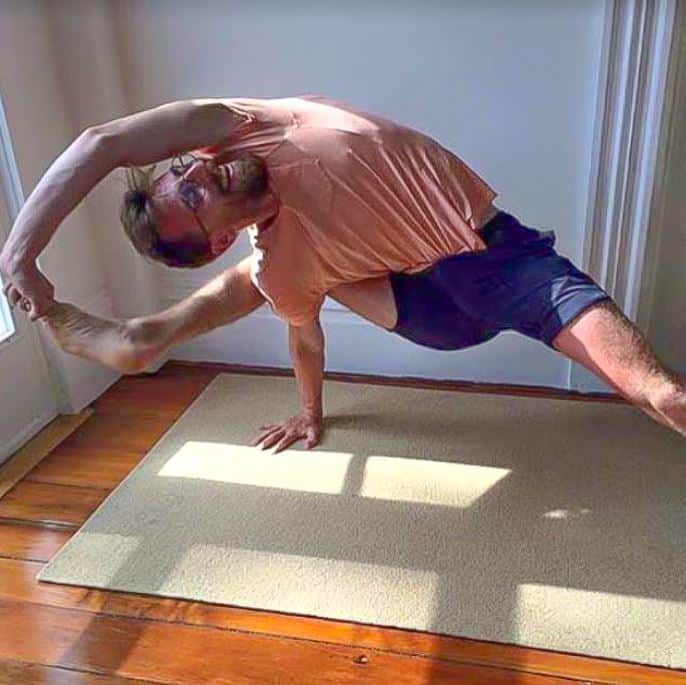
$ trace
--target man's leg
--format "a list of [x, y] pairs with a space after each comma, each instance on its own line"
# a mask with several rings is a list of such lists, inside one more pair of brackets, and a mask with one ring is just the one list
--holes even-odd
[[[639, 329], [627, 318], [611, 300], [603, 300], [585, 310], [560, 331], [553, 341], [554, 348], [581, 364], [604, 380], [620, 394], [658, 422], [686, 436], [686, 380], [663, 365], [657, 358]], [[340, 286], [328, 294], [365, 318], [387, 329], [392, 329], [397, 319], [397, 310], [388, 276]]]
[[623, 396], [658, 422], [686, 436], [686, 384], [685, 379], [666, 367], [659, 361], [642, 333], [621, 311], [612, 300], [604, 300], [589, 307], [562, 329], [552, 342], [554, 348], [586, 367], [613, 387]]
[[68, 303], [58, 303], [43, 320], [64, 351], [99, 362], [128, 374], [138, 373], [144, 370], [158, 357], [175, 344], [241, 318], [263, 304], [264, 298], [251, 282], [249, 272], [249, 257], [222, 273], [191, 295], [162, 312], [153, 315], [121, 321], [110, 321], [88, 314]]

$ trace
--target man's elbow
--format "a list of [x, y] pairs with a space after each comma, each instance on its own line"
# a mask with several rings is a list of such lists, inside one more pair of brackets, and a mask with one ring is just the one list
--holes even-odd
[[297, 353], [304, 354], [322, 353], [324, 346], [324, 336], [318, 316], [316, 319], [302, 326], [289, 325], [289, 336], [292, 350]]

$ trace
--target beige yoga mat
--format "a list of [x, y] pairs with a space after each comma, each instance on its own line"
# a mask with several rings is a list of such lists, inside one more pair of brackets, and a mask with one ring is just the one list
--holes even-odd
[[277, 455], [248, 446], [261, 425], [292, 415], [298, 408], [295, 379], [222, 374], [214, 380], [38, 576], [40, 580], [420, 630], [678, 668], [686, 667], [686, 440], [626, 405], [399, 388], [327, 381], [324, 386], [328, 426], [320, 445], [310, 451], [299, 445]]

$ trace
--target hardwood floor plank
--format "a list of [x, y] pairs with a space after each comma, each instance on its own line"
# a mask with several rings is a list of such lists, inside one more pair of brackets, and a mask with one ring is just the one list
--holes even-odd
[[205, 685], [209, 682], [251, 685], [271, 683], [299, 685], [355, 685], [362, 682], [401, 685], [478, 685], [578, 685], [579, 681], [490, 667], [463, 664], [442, 660], [281, 637], [195, 626], [141, 620], [0, 600], [0, 658], [31, 662], [49, 666], [93, 671], [122, 677], [147, 679], [182, 685]]
[[134, 680], [122, 678], [115, 676], [100, 675], [91, 673], [10, 660], [1, 660], [0, 665], [0, 685], [160, 685], [160, 683], [147, 680]]
[[125, 446], [129, 449], [147, 450], [167, 429], [177, 418], [174, 412], [161, 413], [156, 415], [145, 414], [134, 416], [129, 415], [101, 413], [95, 412], [89, 420], [85, 423], [59, 446], [55, 449], [56, 453], [68, 453], [72, 450], [91, 448], [96, 443], [104, 449], [119, 449]]
[[160, 415], [173, 414], [178, 417], [219, 372], [215, 369], [198, 369], [189, 373], [186, 369], [167, 364], [156, 373], [151, 375], [125, 376], [112, 386], [99, 398], [92, 403], [92, 408], [98, 413], [113, 413], [117, 415], [147, 415], [156, 414]]
[[31, 471], [23, 480], [27, 482], [83, 487], [95, 487], [101, 489], [113, 490], [144, 457], [139, 450], [117, 449], [93, 449], [65, 450], [60, 454], [50, 455], [43, 463]]
[[72, 536], [76, 529], [69, 531], [26, 524], [8, 522], [0, 519], [0, 557], [22, 560], [30, 560], [38, 562], [47, 562], [66, 542]]
[[[0, 660], [0, 685], [4, 685], [4, 663], [16, 664], [18, 659], [40, 670], [25, 670], [26, 678], [45, 676], [35, 682], [122, 685], [150, 683], [298, 683], [379, 683], [437, 685], [444, 683], [532, 684], [613, 683], [620, 685], [686, 685], [686, 672], [419, 632], [148, 596], [37, 582], [35, 577], [39, 569], [67, 540], [219, 372], [232, 372], [231, 365], [169, 362], [154, 375], [125, 376], [93, 403], [94, 417], [73, 435], [72, 443], [60, 446], [0, 501], [0, 555], [0, 595]], [[545, 389], [488, 388], [487, 390], [525, 396], [544, 396]], [[381, 384], [421, 387], [414, 379], [378, 379]], [[480, 389], [457, 386], [440, 388], [480, 393]], [[201, 658], [209, 651], [213, 657], [205, 668]], [[361, 655], [367, 655], [369, 662], [354, 662]], [[4, 511], [1, 506], [11, 494], [12, 500]], [[25, 683], [21, 675], [7, 682]], [[84, 677], [102, 678], [106, 680], [78, 680]], [[345, 374], [331, 379], [350, 380]], [[173, 664], [165, 663], [171, 653]]]
[[71, 434], [87, 421], [94, 411], [87, 407], [78, 414], [57, 417], [11, 456], [8, 460], [0, 465], [0, 499], [7, 492], [48, 455]]
[[138, 464], [175, 421], [174, 415], [119, 416], [112, 414], [97, 414], [25, 476], [26, 482], [38, 482], [112, 489]]
[[49, 522], [73, 524], [82, 524], [101, 503], [109, 493], [109, 490], [29, 482], [22, 480], [7, 493], [0, 501], [0, 518], [17, 519], [38, 522]]
[[383, 650], [400, 654], [437, 658], [468, 664], [477, 664], [599, 682], [644, 685], [676, 685], [686, 683], [686, 673], [676, 673], [658, 667], [640, 666], [613, 660], [603, 660], [536, 649], [436, 635], [414, 631], [361, 625], [353, 623], [289, 615], [130, 593], [114, 592], [37, 581], [36, 576], [43, 564], [0, 559], [0, 599], [74, 609], [97, 613], [233, 630], [355, 647], [359, 649]]

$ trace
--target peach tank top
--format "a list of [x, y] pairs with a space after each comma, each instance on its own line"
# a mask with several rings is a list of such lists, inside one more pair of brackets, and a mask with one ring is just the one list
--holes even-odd
[[414, 273], [423, 270], [442, 257], [487, 248], [476, 229], [496, 193], [457, 156], [426, 135], [385, 118], [324, 97], [306, 96], [289, 98], [230, 98], [222, 101], [245, 118], [220, 145], [200, 150], [224, 163], [240, 152], [252, 152], [267, 161], [270, 189], [279, 201], [279, 215], [264, 229], [254, 225], [248, 229], [253, 250], [252, 279], [279, 317], [298, 327], [316, 318], [326, 293], [337, 285], [398, 272]]

